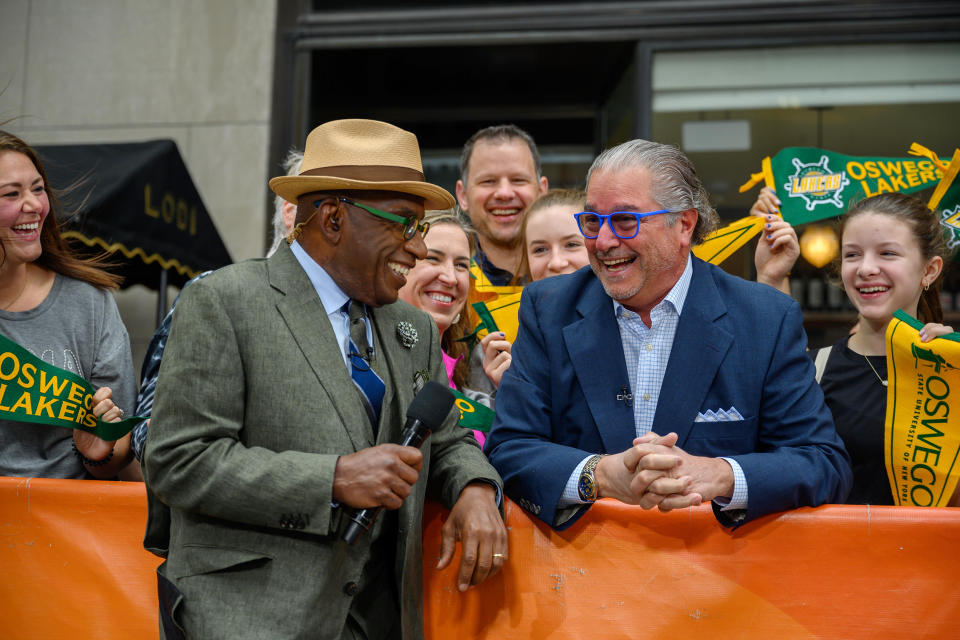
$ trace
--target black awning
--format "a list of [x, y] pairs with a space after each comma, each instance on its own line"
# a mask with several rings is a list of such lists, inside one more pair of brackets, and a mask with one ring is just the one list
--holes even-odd
[[89, 247], [92, 252], [108, 251], [124, 278], [124, 288], [138, 283], [157, 290], [161, 281], [161, 271], [167, 271], [169, 284], [180, 286], [200, 272], [221, 267], [233, 262], [197, 191], [174, 141], [157, 140], [137, 143], [36, 146], [54, 191], [68, 189], [60, 198], [63, 210], [70, 214], [64, 222], [64, 235], [79, 248]]

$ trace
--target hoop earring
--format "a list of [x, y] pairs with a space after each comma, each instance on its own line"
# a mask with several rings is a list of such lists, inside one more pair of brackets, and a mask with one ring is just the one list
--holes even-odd
[[929, 290], [930, 284], [925, 284], [924, 287], [924, 291], [928, 291]]

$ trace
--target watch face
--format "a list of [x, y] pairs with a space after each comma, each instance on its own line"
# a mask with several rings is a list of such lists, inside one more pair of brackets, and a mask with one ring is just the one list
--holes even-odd
[[594, 478], [590, 475], [585, 474], [580, 477], [578, 485], [578, 489], [581, 499], [587, 501], [594, 501], [596, 498], [596, 484]]

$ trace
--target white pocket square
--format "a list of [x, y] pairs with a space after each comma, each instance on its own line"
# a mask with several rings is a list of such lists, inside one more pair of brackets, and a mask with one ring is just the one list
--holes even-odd
[[734, 407], [730, 407], [728, 410], [719, 409], [715, 411], [711, 410], [697, 414], [695, 421], [696, 422], [738, 421], [743, 420], [743, 418], [739, 411]]

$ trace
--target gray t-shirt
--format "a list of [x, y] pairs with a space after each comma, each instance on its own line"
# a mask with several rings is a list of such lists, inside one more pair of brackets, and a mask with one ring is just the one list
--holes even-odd
[[[113, 401], [128, 414], [133, 411], [136, 394], [136, 387], [129, 338], [111, 293], [75, 279], [57, 275], [52, 288], [46, 299], [36, 308], [22, 312], [0, 311], [0, 333], [48, 363], [81, 376], [96, 388], [107, 386], [111, 388]], [[72, 451], [73, 430], [55, 426], [0, 420], [0, 476], [63, 478], [90, 478]]]

